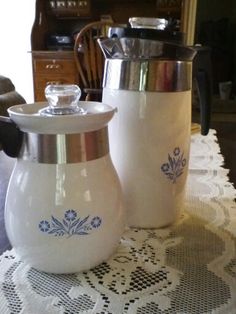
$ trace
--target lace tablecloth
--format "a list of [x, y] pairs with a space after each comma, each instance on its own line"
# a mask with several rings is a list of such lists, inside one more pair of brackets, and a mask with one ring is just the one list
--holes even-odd
[[228, 171], [222, 167], [223, 161], [216, 138], [215, 131], [211, 130], [207, 138], [197, 134], [192, 135], [191, 154], [186, 206], [181, 217], [177, 223], [167, 228], [155, 230], [127, 230], [115, 255], [108, 261], [87, 272], [69, 275], [53, 275], [39, 272], [30, 268], [17, 258], [13, 250], [4, 253], [0, 258], [0, 314], [7, 314], [23, 313], [28, 314], [59, 313], [72, 314], [79, 313], [112, 314], [197, 313], [236, 313], [236, 206], [234, 201], [236, 191], [227, 178]]

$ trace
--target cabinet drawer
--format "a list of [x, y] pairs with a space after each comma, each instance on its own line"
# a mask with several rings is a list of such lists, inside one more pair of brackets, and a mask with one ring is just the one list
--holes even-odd
[[46, 74], [55, 73], [75, 73], [77, 72], [76, 67], [74, 60], [66, 60], [46, 59], [34, 59], [34, 71], [37, 73], [42, 73]]
[[67, 74], [59, 76], [55, 75], [39, 76], [36, 75], [35, 78], [35, 87], [38, 88], [38, 86], [43, 86], [45, 87], [50, 84], [74, 84], [78, 83], [78, 80], [76, 76], [74, 75], [65, 75]]

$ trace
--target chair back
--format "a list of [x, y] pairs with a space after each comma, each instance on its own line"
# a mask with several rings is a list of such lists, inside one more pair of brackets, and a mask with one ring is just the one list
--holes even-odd
[[104, 57], [102, 52], [97, 42], [98, 38], [107, 37], [108, 27], [113, 24], [108, 22], [102, 21], [96, 21], [86, 25], [85, 27], [80, 30], [75, 39], [74, 48], [74, 55], [75, 61], [79, 75], [79, 79], [82, 84], [81, 89], [82, 87], [83, 96], [87, 100], [96, 100], [100, 101], [102, 97], [102, 84], [104, 65]]

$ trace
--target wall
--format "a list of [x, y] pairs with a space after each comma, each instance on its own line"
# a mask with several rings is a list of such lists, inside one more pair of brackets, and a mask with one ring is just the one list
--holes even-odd
[[[230, 80], [233, 81], [233, 92], [236, 93], [236, 64], [234, 60], [236, 60], [236, 0], [224, 0], [226, 1], [218, 0], [198, 0], [196, 23], [196, 31], [195, 42], [199, 42], [210, 46], [212, 50], [213, 81], [214, 93], [219, 95], [219, 88], [218, 83], [222, 81], [226, 81]], [[199, 32], [201, 24], [203, 26], [205, 21], [204, 38], [207, 43], [202, 42], [203, 38]]]
[[217, 20], [223, 17], [228, 16], [226, 17], [231, 17], [234, 6], [235, 0], [224, 0], [226, 1], [218, 0], [213, 0], [215, 1], [209, 0], [198, 0], [197, 11], [197, 19], [199, 23], [200, 23], [205, 20]]
[[222, 19], [223, 18], [227, 18], [229, 21], [230, 25], [234, 24], [236, 20], [236, 1], [234, 0], [224, 0], [226, 1], [218, 0], [198, 0], [197, 2], [196, 23], [196, 30], [195, 28], [196, 37], [197, 39], [201, 23], [207, 21], [218, 21]]
[[26, 0], [22, 1], [16, 0], [0, 1], [0, 46], [1, 50], [0, 55], [0, 74], [10, 78], [15, 86], [17, 91], [25, 98], [28, 103], [33, 101], [33, 82], [32, 75], [31, 56], [29, 52], [31, 50], [30, 45], [30, 34], [34, 19], [35, 4], [35, 0]]

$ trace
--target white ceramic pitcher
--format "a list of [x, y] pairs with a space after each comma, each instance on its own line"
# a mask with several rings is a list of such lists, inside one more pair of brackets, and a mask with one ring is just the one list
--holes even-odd
[[192, 73], [192, 60], [196, 52], [191, 48], [169, 43], [133, 38], [114, 38], [98, 40], [106, 57], [103, 91], [103, 101], [117, 107], [118, 113], [109, 126], [112, 159], [117, 170], [123, 187], [125, 205], [128, 216], [128, 224], [135, 227], [154, 228], [169, 225], [175, 221], [184, 205], [185, 189], [188, 170], [191, 124], [191, 95]]
[[112, 107], [98, 102], [78, 102], [74, 100], [76, 86], [48, 86], [50, 106], [46, 103], [40, 103], [19, 105], [9, 108], [10, 119], [1, 124], [0, 136], [6, 128], [8, 133], [13, 132], [12, 138], [16, 138], [15, 149], [10, 149], [14, 141], [3, 142], [3, 149], [11, 155], [18, 157], [10, 181], [6, 197], [5, 214], [6, 229], [10, 242], [22, 260], [38, 270], [55, 273], [71, 273], [89, 269], [104, 261], [114, 252], [124, 229], [124, 219], [120, 183], [110, 158], [108, 141], [107, 126], [115, 111]]

